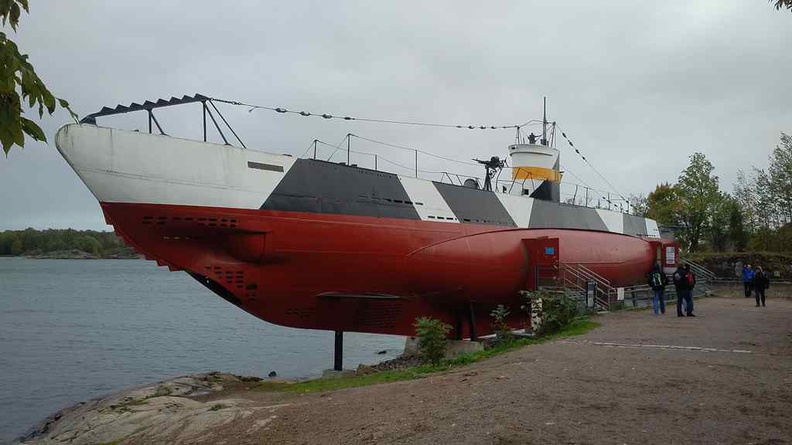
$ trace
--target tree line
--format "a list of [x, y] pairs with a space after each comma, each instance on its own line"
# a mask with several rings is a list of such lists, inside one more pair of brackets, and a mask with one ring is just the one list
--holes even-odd
[[782, 132], [779, 143], [770, 155], [768, 169], [752, 167], [750, 172], [738, 170], [738, 178], [732, 194], [721, 191], [718, 176], [714, 175], [714, 167], [703, 153], [695, 153], [690, 156], [690, 164], [680, 175], [675, 184], [667, 183], [660, 184], [646, 197], [633, 197], [633, 203], [638, 213], [656, 220], [660, 225], [672, 230], [684, 249], [690, 252], [699, 251], [760, 251], [777, 252], [792, 251], [792, 137]]
[[130, 250], [114, 232], [104, 232], [89, 230], [59, 229], [50, 229], [41, 231], [30, 228], [23, 230], [0, 232], [0, 255], [20, 256], [44, 254], [58, 251], [79, 250], [98, 257], [113, 256], [134, 256]]

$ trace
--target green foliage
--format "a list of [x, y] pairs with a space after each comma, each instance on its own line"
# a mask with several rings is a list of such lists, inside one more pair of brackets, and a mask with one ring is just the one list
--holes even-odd
[[749, 237], [749, 235], [745, 228], [744, 217], [739, 205], [736, 199], [732, 198], [729, 204], [728, 215], [728, 238], [731, 240], [733, 248], [738, 251], [743, 251], [747, 248]]
[[62, 230], [52, 229], [41, 231], [29, 228], [21, 231], [6, 231], [0, 232], [0, 255], [31, 255], [44, 254], [57, 251], [75, 249], [89, 253], [95, 256], [111, 256], [134, 257], [134, 253], [112, 232], [99, 232], [90, 230], [80, 231], [69, 229]]
[[209, 409], [209, 411], [217, 411], [228, 407], [228, 406], [224, 404], [219, 403], [212, 405]]
[[16, 256], [21, 254], [23, 250], [23, 246], [21, 240], [18, 238], [14, 238], [16, 239], [13, 239], [9, 246], [9, 254]]
[[700, 241], [705, 232], [710, 228], [711, 216], [715, 206], [721, 197], [718, 185], [718, 177], [712, 174], [714, 167], [703, 153], [694, 153], [690, 158], [690, 165], [681, 173], [676, 186], [682, 206], [679, 216], [679, 221], [681, 225], [680, 239], [690, 251], [697, 251]]
[[657, 186], [653, 192], [648, 195], [647, 200], [647, 216], [662, 225], [667, 226], [677, 226], [679, 222], [679, 216], [682, 209], [682, 205], [677, 188], [668, 183], [664, 183]]
[[514, 337], [512, 330], [506, 321], [506, 319], [511, 312], [505, 305], [498, 305], [495, 309], [491, 311], [490, 315], [493, 319], [492, 324], [492, 328], [496, 335], [497, 343], [507, 343], [513, 341]]
[[[0, 32], [0, 142], [6, 155], [14, 144], [23, 148], [25, 141], [25, 135], [35, 140], [46, 142], [46, 137], [42, 129], [33, 121], [23, 116], [22, 103], [31, 108], [37, 107], [39, 119], [43, 116], [45, 110], [50, 115], [54, 113], [58, 105], [68, 111], [76, 121], [77, 116], [70, 108], [68, 102], [53, 95], [36, 73], [34, 67], [28, 60], [28, 56], [20, 53], [17, 45], [2, 32]], [[22, 10], [29, 13], [28, 0], [0, 0], [0, 17], [4, 27], [7, 23], [16, 32]]]
[[745, 222], [745, 237], [750, 239], [747, 248], [763, 251], [792, 251], [792, 137], [782, 132], [779, 144], [773, 151], [769, 159], [769, 165], [767, 170], [753, 168], [753, 175], [749, 178], [741, 171], [739, 172], [734, 194]]
[[553, 339], [582, 335], [597, 327], [599, 323], [586, 319], [579, 319], [574, 321], [561, 331], [542, 337], [519, 339], [507, 344], [502, 344], [486, 350], [461, 355], [452, 359], [442, 360], [438, 365], [423, 365], [416, 367], [379, 372], [342, 378], [320, 379], [315, 379], [296, 382], [283, 382], [263, 381], [256, 386], [257, 389], [265, 391], [280, 391], [296, 393], [305, 393], [326, 391], [406, 380], [416, 379], [425, 377], [429, 374], [444, 371], [478, 362], [528, 345], [540, 344]]
[[444, 356], [447, 344], [445, 336], [451, 330], [451, 326], [444, 323], [440, 320], [427, 317], [418, 317], [414, 325], [416, 329], [416, 335], [418, 339], [418, 348], [424, 361], [435, 365], [439, 364]]
[[521, 308], [531, 313], [531, 302], [541, 299], [542, 303], [541, 308], [541, 313], [537, 314], [541, 320], [540, 328], [536, 330], [536, 334], [542, 336], [558, 332], [571, 323], [579, 314], [578, 299], [575, 297], [565, 292], [559, 293], [542, 290], [524, 293], [528, 303]]
[[[740, 216], [739, 208], [735, 200], [729, 195], [718, 191], [712, 203], [708, 223], [708, 234], [711, 249], [718, 251], [725, 251], [729, 244], [730, 235], [733, 229], [729, 224], [734, 216], [735, 209], [738, 217]], [[741, 217], [734, 222], [737, 226], [741, 225]], [[736, 226], [734, 230], [740, 230]]]
[[90, 253], [94, 255], [99, 255], [102, 248], [101, 243], [95, 238], [89, 235], [85, 235], [75, 239], [76, 248], [85, 252]]

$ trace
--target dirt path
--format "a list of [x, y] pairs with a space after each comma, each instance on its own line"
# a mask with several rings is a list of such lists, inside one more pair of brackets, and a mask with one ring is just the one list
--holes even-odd
[[587, 443], [634, 444], [703, 443], [782, 444], [792, 439], [792, 300], [770, 300], [768, 308], [755, 308], [751, 299], [711, 298], [697, 301], [696, 318], [677, 318], [673, 310], [659, 318], [646, 311], [614, 314], [600, 317], [603, 326], [585, 336], [526, 348], [461, 370], [420, 380], [299, 397], [297, 403], [265, 414], [268, 424], [251, 432], [249, 419], [225, 427], [206, 442], [228, 439], [230, 443], [421, 443], [432, 444], [459, 443]]
[[704, 443], [777, 444], [792, 443], [792, 300], [769, 299], [767, 308], [755, 308], [752, 298], [710, 298], [696, 301], [697, 318], [676, 318], [674, 307], [659, 318], [646, 311], [617, 313], [598, 317], [603, 326], [583, 336], [528, 347], [458, 370], [423, 379], [317, 394], [295, 396], [237, 389], [211, 396], [235, 401], [241, 414], [235, 417], [229, 409], [223, 422], [180, 426], [169, 421], [168, 428], [152, 429], [128, 436], [126, 443], [285, 444], [374, 444], [407, 443], [430, 444], [586, 444], [667, 444]]

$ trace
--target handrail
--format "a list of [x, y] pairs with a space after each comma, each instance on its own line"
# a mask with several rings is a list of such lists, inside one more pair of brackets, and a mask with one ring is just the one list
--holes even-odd
[[705, 278], [705, 281], [710, 281], [718, 277], [716, 274], [700, 264], [687, 259], [682, 259], [683, 264], [688, 264], [694, 273]]
[[611, 284], [610, 286], [610, 281], [588, 268], [582, 264], [578, 263], [577, 266], [578, 268], [595, 277], [600, 281], [601, 281], [607, 285], [607, 286], [612, 288]]

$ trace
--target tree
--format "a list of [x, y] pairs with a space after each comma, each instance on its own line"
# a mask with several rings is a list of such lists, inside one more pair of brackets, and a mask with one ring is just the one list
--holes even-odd
[[20, 255], [23, 251], [23, 246], [21, 240], [18, 238], [14, 238], [11, 243], [10, 246], [10, 254], [14, 256]]
[[77, 249], [81, 250], [88, 253], [95, 255], [99, 255], [102, 247], [100, 242], [92, 236], [88, 235], [80, 236], [76, 241], [76, 245]]
[[681, 212], [681, 203], [677, 187], [666, 183], [657, 186], [655, 190], [648, 195], [647, 200], [647, 210], [646, 215], [650, 218], [658, 222], [658, 224], [670, 227], [674, 227], [679, 224], [679, 220], [678, 216]]
[[[69, 112], [76, 121], [76, 115], [70, 108], [68, 102], [53, 95], [36, 73], [33, 65], [28, 62], [28, 55], [20, 53], [16, 44], [6, 36], [5, 32], [0, 32], [0, 142], [6, 156], [13, 145], [24, 147], [26, 135], [35, 140], [46, 142], [46, 137], [42, 129], [33, 121], [23, 116], [22, 103], [32, 108], [37, 106], [39, 118], [43, 116], [45, 110], [52, 116], [58, 104]], [[29, 12], [28, 0], [0, 0], [0, 18], [4, 27], [7, 23], [16, 32], [22, 11]]]
[[768, 176], [768, 190], [772, 197], [774, 210], [777, 214], [778, 221], [777, 222], [778, 226], [792, 222], [792, 137], [782, 132], [781, 137], [781, 144], [776, 147], [769, 159]]
[[682, 210], [679, 217], [682, 228], [680, 235], [681, 239], [691, 251], [697, 250], [702, 236], [710, 226], [710, 215], [720, 197], [718, 185], [718, 177], [713, 175], [714, 168], [702, 153], [694, 153], [690, 158], [690, 165], [682, 172], [676, 185], [682, 205]]
[[638, 216], [647, 217], [649, 209], [648, 205], [648, 201], [647, 197], [641, 194], [637, 195], [631, 194], [627, 199], [629, 205], [632, 209], [632, 214]]
[[712, 250], [721, 252], [726, 250], [729, 243], [730, 226], [729, 225], [733, 198], [727, 194], [719, 192], [716, 198], [712, 203], [707, 224], [707, 232]]
[[775, 1], [775, 6], [776, 10], [779, 10], [785, 7], [790, 10], [792, 10], [792, 0], [768, 0], [771, 4]]
[[738, 170], [737, 176], [737, 180], [734, 186], [734, 198], [740, 209], [743, 221], [749, 233], [753, 233], [758, 228], [756, 196], [753, 185], [751, 185], [742, 170]]
[[740, 252], [745, 251], [749, 238], [749, 234], [745, 229], [743, 213], [737, 200], [733, 198], [731, 198], [728, 208], [728, 219], [729, 231], [728, 235], [731, 242], [733, 250]]

